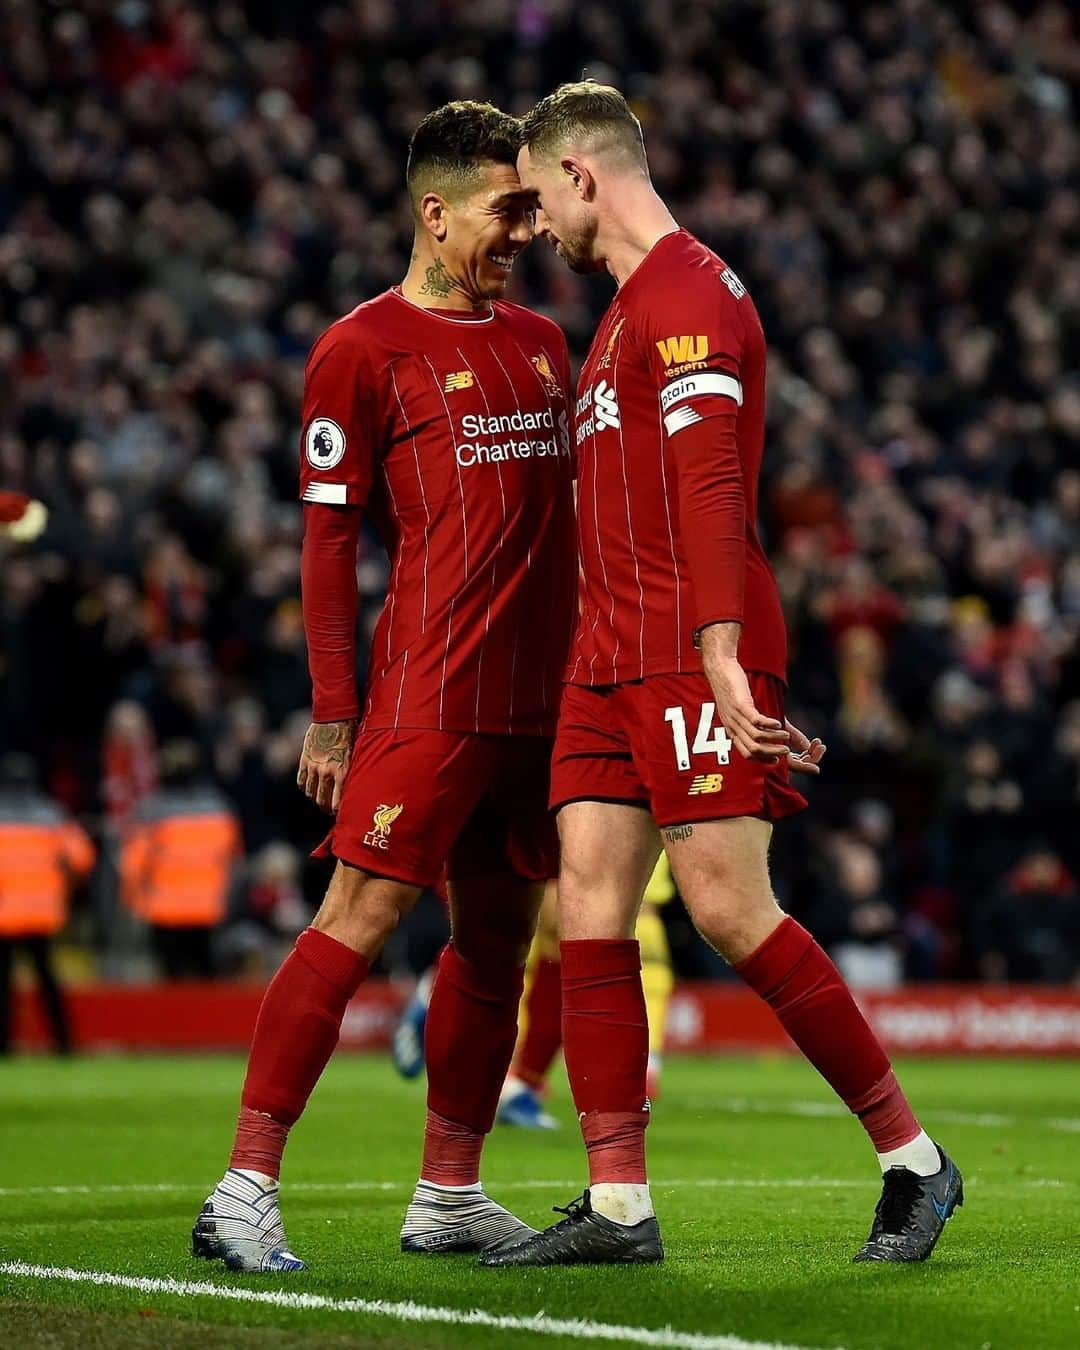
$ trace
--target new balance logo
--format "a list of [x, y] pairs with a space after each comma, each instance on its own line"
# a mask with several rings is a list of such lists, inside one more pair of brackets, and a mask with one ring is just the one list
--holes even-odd
[[446, 374], [444, 385], [444, 392], [453, 392], [472, 388], [475, 382], [473, 373], [470, 369]]
[[688, 788], [688, 795], [702, 795], [718, 793], [723, 789], [723, 775], [719, 773], [696, 775]]
[[605, 381], [600, 381], [595, 388], [595, 417], [598, 428], [606, 428], [621, 429], [620, 411], [614, 391]]
[[708, 353], [708, 340], [705, 335], [689, 336], [684, 335], [666, 338], [657, 342], [657, 348], [665, 365], [669, 367], [703, 361]]

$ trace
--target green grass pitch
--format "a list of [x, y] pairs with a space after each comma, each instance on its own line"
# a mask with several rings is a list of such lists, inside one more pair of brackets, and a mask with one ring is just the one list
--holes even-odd
[[[385, 1059], [340, 1056], [331, 1064], [286, 1155], [283, 1209], [292, 1245], [311, 1265], [298, 1277], [239, 1277], [188, 1256], [189, 1231], [203, 1196], [221, 1172], [231, 1137], [243, 1065], [235, 1058], [21, 1060], [0, 1064], [0, 1346], [39, 1347], [338, 1347], [573, 1347], [622, 1343], [718, 1350], [750, 1345], [888, 1350], [1080, 1347], [1080, 1064], [1063, 1062], [925, 1061], [901, 1065], [902, 1077], [928, 1128], [944, 1142], [966, 1175], [966, 1200], [929, 1263], [915, 1267], [853, 1266], [849, 1260], [867, 1231], [879, 1188], [873, 1158], [856, 1123], [839, 1110], [812, 1071], [796, 1060], [671, 1060], [649, 1134], [653, 1187], [669, 1256], [662, 1267], [483, 1271], [468, 1257], [423, 1258], [400, 1255], [396, 1236], [418, 1164], [424, 1086], [400, 1082]], [[583, 1188], [583, 1158], [562, 1074], [553, 1105], [565, 1128], [547, 1135], [496, 1129], [484, 1164], [488, 1191], [538, 1226]], [[247, 1302], [150, 1284], [134, 1289], [27, 1272], [20, 1265], [200, 1283], [257, 1297]], [[260, 1296], [276, 1290], [317, 1296], [283, 1307]]]

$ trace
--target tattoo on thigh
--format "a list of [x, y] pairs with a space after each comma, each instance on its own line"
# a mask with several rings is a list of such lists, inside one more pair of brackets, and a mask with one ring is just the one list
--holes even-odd
[[689, 838], [693, 835], [693, 826], [688, 824], [684, 825], [666, 828], [663, 832], [666, 842], [673, 843], [685, 840]]

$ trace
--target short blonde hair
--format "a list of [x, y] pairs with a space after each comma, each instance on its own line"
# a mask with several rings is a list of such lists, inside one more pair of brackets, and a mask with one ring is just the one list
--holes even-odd
[[614, 153], [627, 163], [648, 171], [641, 125], [622, 93], [613, 87], [587, 80], [563, 84], [540, 101], [522, 120], [522, 138], [533, 156], [546, 158], [563, 148], [579, 147], [599, 154]]

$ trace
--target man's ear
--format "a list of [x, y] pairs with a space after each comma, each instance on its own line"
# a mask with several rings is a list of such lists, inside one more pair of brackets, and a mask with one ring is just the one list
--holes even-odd
[[573, 156], [565, 156], [560, 161], [560, 167], [565, 176], [569, 179], [575, 191], [583, 201], [591, 201], [595, 195], [595, 180], [590, 170], [582, 160]]
[[436, 242], [440, 243], [445, 240], [448, 228], [448, 204], [444, 198], [437, 193], [429, 192], [424, 195], [420, 203], [420, 219], [424, 227]]

